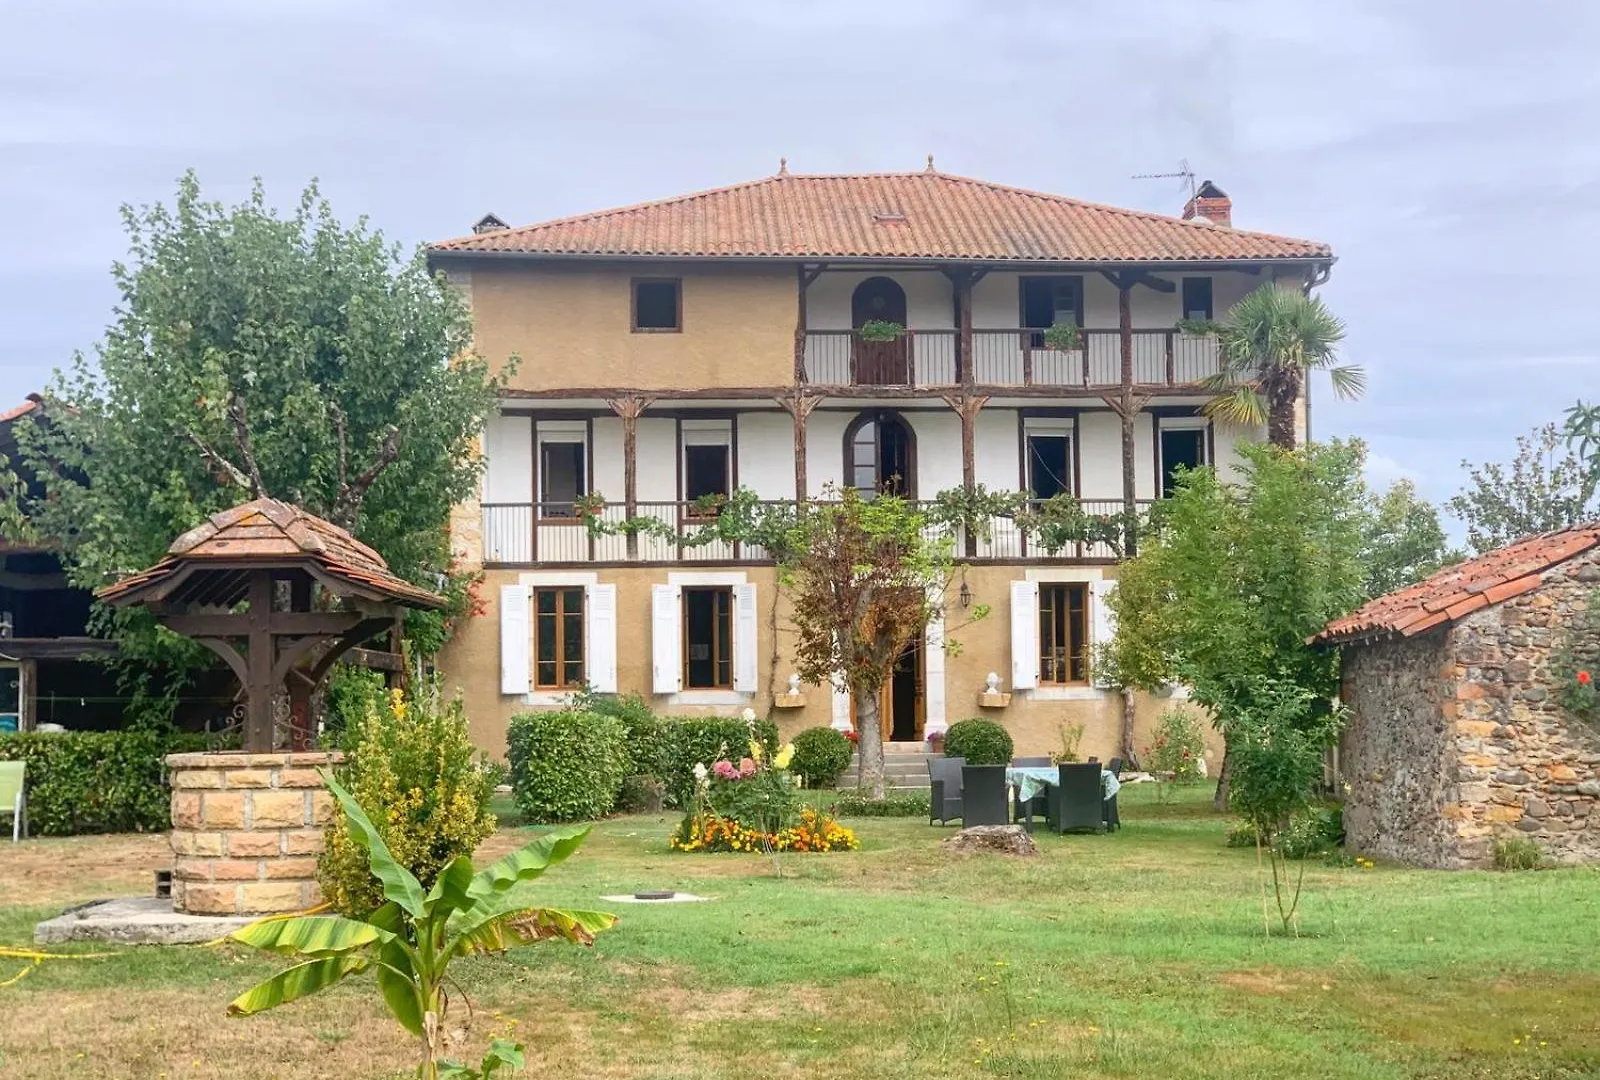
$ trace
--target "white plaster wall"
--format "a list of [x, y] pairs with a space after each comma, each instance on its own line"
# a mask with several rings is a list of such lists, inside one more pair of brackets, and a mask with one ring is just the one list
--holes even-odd
[[589, 486], [590, 490], [600, 492], [609, 502], [620, 503], [625, 499], [625, 474], [622, 423], [619, 417], [596, 417], [592, 426], [594, 444], [592, 453], [593, 473]]
[[486, 466], [483, 483], [483, 503], [530, 503], [533, 498], [532, 428], [530, 418], [526, 416], [496, 414], [488, 418], [484, 431], [483, 444]]
[[807, 452], [807, 481], [811, 497], [820, 497], [824, 485], [829, 483], [843, 488], [843, 439], [845, 429], [856, 413], [843, 411], [827, 411], [820, 408], [812, 412], [807, 422], [806, 438]]
[[1247, 428], [1213, 422], [1213, 445], [1218, 476], [1224, 482], [1242, 482], [1244, 478], [1240, 468], [1242, 461], [1236, 450], [1237, 444], [1248, 441], [1265, 441], [1265, 427]]
[[[1085, 500], [1120, 500], [1122, 496], [1121, 423], [1116, 414], [1107, 409], [1081, 412], [1078, 418], [1080, 445], [1080, 497]], [[1152, 415], [1142, 413], [1135, 418], [1135, 490], [1137, 499], [1155, 498], [1154, 431]]]
[[953, 295], [951, 282], [943, 273], [936, 271], [899, 271], [883, 274], [850, 271], [846, 272], [823, 272], [807, 290], [807, 329], [850, 329], [852, 325], [851, 301], [854, 290], [863, 281], [874, 276], [887, 276], [900, 285], [906, 294], [908, 327], [915, 329], [954, 329]]
[[[1019, 454], [1016, 410], [985, 408], [977, 414], [974, 425], [974, 451], [975, 481], [986, 486], [992, 491], [1013, 491], [1019, 489]], [[953, 477], [940, 487], [958, 487], [961, 482], [959, 447], [959, 421], [952, 412], [951, 419], [955, 427], [956, 467]]]
[[960, 486], [962, 479], [961, 428], [959, 418], [952, 409], [907, 411], [900, 413], [911, 427], [915, 438], [917, 475], [916, 492], [919, 499], [931, 499], [941, 490]]
[[754, 491], [760, 499], [791, 499], [795, 497], [793, 421], [787, 413], [762, 413], [741, 414], [737, 417], [738, 471], [738, 486]]
[[[643, 502], [670, 502], [678, 499], [677, 470], [676, 422], [668, 418], [643, 416], [637, 421], [636, 440], [638, 501]], [[614, 501], [621, 501], [620, 487], [616, 495], [606, 494]]]

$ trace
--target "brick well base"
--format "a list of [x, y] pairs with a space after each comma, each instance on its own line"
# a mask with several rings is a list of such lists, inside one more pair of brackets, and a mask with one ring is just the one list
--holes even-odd
[[271, 914], [303, 910], [322, 901], [316, 875], [318, 856], [323, 848], [323, 828], [332, 818], [336, 804], [317, 771], [343, 760], [338, 752], [262, 753], [179, 753], [166, 758], [172, 789], [173, 907], [178, 912], [205, 915]]

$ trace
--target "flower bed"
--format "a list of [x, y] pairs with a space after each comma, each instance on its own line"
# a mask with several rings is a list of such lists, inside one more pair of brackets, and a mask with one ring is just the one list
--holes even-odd
[[773, 833], [767, 833], [746, 827], [734, 819], [710, 813], [692, 814], [686, 817], [669, 841], [671, 849], [686, 852], [733, 852], [760, 853], [769, 851], [820, 852], [859, 850], [860, 844], [853, 831], [834, 820], [830, 815], [812, 808], [801, 810], [798, 823]]

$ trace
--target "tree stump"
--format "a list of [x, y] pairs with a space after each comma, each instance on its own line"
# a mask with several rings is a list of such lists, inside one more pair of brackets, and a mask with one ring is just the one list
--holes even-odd
[[1018, 856], [1033, 856], [1038, 854], [1038, 849], [1034, 841], [1021, 825], [970, 826], [943, 841], [943, 847], [950, 853], [962, 855], [985, 851], [991, 851]]

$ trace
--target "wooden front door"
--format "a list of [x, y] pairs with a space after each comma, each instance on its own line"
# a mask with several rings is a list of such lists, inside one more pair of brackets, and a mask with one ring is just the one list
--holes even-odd
[[[880, 689], [878, 697], [879, 726], [883, 742], [914, 742], [922, 739], [924, 731], [925, 709], [924, 674], [922, 659], [922, 645], [920, 637], [905, 648], [897, 661], [892, 676]], [[857, 724], [853, 699], [850, 723]]]
[[[858, 384], [883, 385], [909, 385], [910, 381], [908, 340], [903, 334], [891, 341], [864, 341], [858, 336], [854, 339], [853, 356], [854, 382]], [[869, 321], [891, 322], [905, 328], [907, 319], [907, 304], [904, 290], [890, 277], [876, 276], [861, 282], [854, 291], [852, 298], [852, 328], [858, 330]]]

